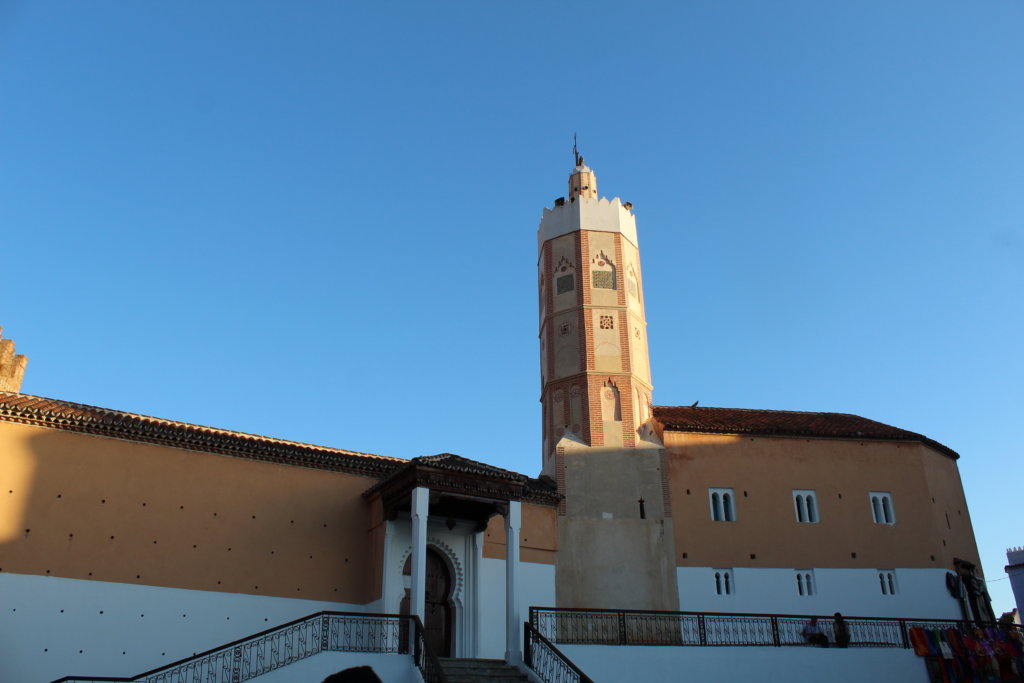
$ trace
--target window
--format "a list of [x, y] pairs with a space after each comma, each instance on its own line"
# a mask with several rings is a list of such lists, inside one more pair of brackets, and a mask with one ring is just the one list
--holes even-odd
[[815, 595], [817, 591], [814, 577], [814, 573], [812, 569], [797, 569], [795, 575], [798, 595], [803, 596], [810, 596]]
[[890, 569], [880, 569], [878, 572], [878, 576], [881, 592], [884, 595], [895, 595], [897, 592], [897, 586], [895, 574], [895, 571]]
[[732, 595], [735, 591], [735, 586], [731, 569], [714, 569], [715, 591], [717, 595]]
[[799, 523], [817, 523], [819, 519], [817, 507], [816, 494], [815, 490], [793, 490], [793, 496], [796, 518]]
[[557, 294], [561, 294], [575, 290], [574, 289], [574, 277], [572, 273], [561, 275], [556, 278], [556, 290]]
[[735, 500], [733, 489], [729, 488], [715, 488], [709, 490], [709, 498], [711, 517], [713, 521], [736, 521]]
[[869, 494], [870, 498], [873, 521], [878, 524], [886, 524], [891, 525], [895, 523], [894, 509], [891, 494], [887, 492], [872, 492]]

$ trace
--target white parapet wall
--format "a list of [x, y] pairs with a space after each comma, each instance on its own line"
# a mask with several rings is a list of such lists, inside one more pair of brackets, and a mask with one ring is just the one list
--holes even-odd
[[946, 569], [892, 569], [894, 593], [882, 593], [878, 569], [812, 569], [813, 584], [810, 595], [799, 595], [795, 568], [730, 568], [730, 593], [717, 594], [715, 574], [723, 568], [699, 567], [679, 567], [677, 573], [680, 607], [682, 611], [762, 613], [830, 615], [838, 611], [848, 616], [866, 616], [935, 619], [962, 619], [962, 612], [958, 602], [949, 593], [945, 585]]
[[376, 604], [361, 605], [57, 578], [0, 573], [0, 642], [3, 646], [0, 680], [15, 682], [49, 681], [68, 675], [119, 677], [131, 676], [320, 611], [326, 610], [364, 612], [376, 612]]
[[927, 683], [929, 679], [924, 660], [908, 649], [863, 648], [759, 647], [662, 647], [571, 645], [560, 645], [559, 649], [596, 683], [621, 683], [625, 681], [757, 681], [761, 683], [819, 683], [824, 680], [833, 683]]

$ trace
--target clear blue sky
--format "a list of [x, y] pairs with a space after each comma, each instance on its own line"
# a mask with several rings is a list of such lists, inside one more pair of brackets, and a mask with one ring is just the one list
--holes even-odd
[[574, 130], [605, 194], [634, 202], [640, 232], [656, 403], [850, 412], [929, 435], [961, 453], [960, 468], [996, 610], [1011, 608], [1004, 548], [1024, 543], [1021, 519], [1024, 303], [1024, 4], [1018, 0], [921, 0], [637, 3], [67, 2], [0, 2], [0, 324], [31, 359], [23, 391], [145, 414], [402, 457], [449, 451], [534, 475], [540, 467], [535, 235], [542, 208], [564, 193]]

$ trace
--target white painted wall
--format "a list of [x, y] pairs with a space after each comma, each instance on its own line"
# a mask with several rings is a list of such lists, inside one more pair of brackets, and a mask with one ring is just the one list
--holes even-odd
[[625, 681], [757, 681], [761, 683], [819, 683], [824, 680], [833, 683], [925, 683], [929, 680], [923, 659], [915, 655], [912, 650], [902, 649], [770, 647], [625, 647], [582, 645], [562, 645], [558, 648], [596, 683], [621, 683]]
[[733, 568], [734, 595], [719, 595], [715, 593], [714, 569], [709, 567], [678, 567], [677, 573], [681, 611], [774, 613], [789, 614], [832, 614], [838, 611], [847, 616], [866, 616], [953, 619], [961, 619], [961, 611], [958, 603], [945, 588], [945, 569], [896, 569], [898, 591], [896, 595], [882, 595], [877, 571], [871, 569], [814, 569], [816, 592], [813, 596], [798, 596], [794, 568]]
[[[505, 560], [482, 557], [483, 534], [474, 532], [470, 524], [459, 523], [450, 531], [442, 521], [432, 520], [428, 526], [427, 542], [449, 559], [453, 574], [454, 586], [452, 600], [455, 605], [455, 656], [503, 659], [505, 652]], [[397, 613], [410, 577], [401, 574], [407, 556], [411, 551], [411, 531], [408, 519], [388, 522], [385, 548], [383, 597], [380, 612]], [[520, 611], [523, 621], [527, 620], [529, 607], [535, 605], [551, 606], [555, 600], [555, 566], [523, 562], [520, 566]]]
[[[483, 626], [480, 630], [477, 657], [503, 659], [505, 651], [505, 636], [503, 624], [505, 623], [505, 561], [500, 559], [482, 558], [480, 565], [480, 578], [482, 588], [480, 592], [480, 622]], [[528, 620], [529, 606], [549, 606], [555, 603], [555, 569], [553, 565], [530, 563], [520, 563], [520, 612], [523, 621]]]
[[1024, 547], [1008, 548], [1007, 553], [1008, 562], [1006, 570], [1010, 580], [1011, 588], [1015, 598], [1019, 618], [1024, 620]]
[[410, 655], [333, 652], [324, 652], [256, 678], [259, 683], [294, 683], [298, 681], [305, 683], [318, 683], [331, 674], [353, 667], [366, 665], [371, 666], [378, 677], [385, 683], [422, 683], [424, 682]]
[[109, 676], [130, 676], [322, 610], [378, 612], [376, 604], [360, 605], [91, 581], [0, 573], [0, 681], [20, 682], [50, 681], [68, 675]]
[[606, 198], [594, 199], [579, 198], [574, 202], [567, 201], [563, 206], [544, 210], [538, 232], [538, 251], [544, 242], [559, 236], [582, 229], [601, 232], [620, 233], [634, 245], [638, 246], [635, 218], [632, 213], [623, 206], [619, 197], [610, 200]]

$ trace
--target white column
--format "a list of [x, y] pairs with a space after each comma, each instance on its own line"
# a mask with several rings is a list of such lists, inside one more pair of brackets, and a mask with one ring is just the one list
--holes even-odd
[[520, 552], [519, 541], [521, 522], [521, 502], [510, 500], [508, 512], [505, 517], [506, 543], [506, 651], [505, 658], [508, 663], [515, 664], [522, 659], [522, 619], [520, 615], [520, 579]]
[[412, 491], [411, 505], [412, 527], [412, 555], [410, 609], [410, 613], [418, 616], [421, 622], [425, 622], [425, 586], [427, 525], [429, 510], [429, 489], [425, 487], [417, 487]]

